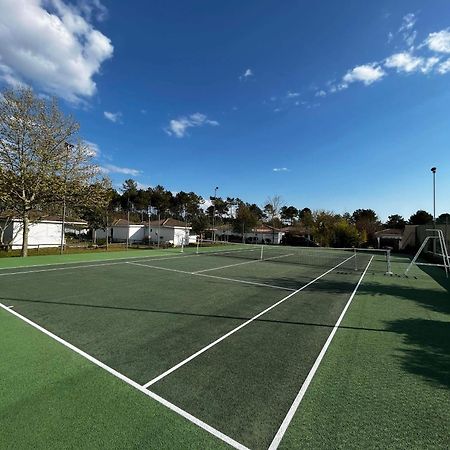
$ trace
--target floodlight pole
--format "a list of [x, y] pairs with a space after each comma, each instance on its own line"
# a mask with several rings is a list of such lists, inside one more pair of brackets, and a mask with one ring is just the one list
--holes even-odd
[[150, 248], [150, 239], [151, 215], [151, 204], [149, 204], [148, 209], [148, 245]]
[[[432, 166], [431, 171], [433, 175], [433, 228], [436, 229], [436, 174], [437, 168]], [[433, 243], [433, 254], [437, 253], [436, 252], [436, 241], [434, 238]]]
[[65, 141], [64, 146], [66, 150], [65, 157], [64, 183], [63, 203], [62, 218], [61, 231], [60, 254], [62, 255], [64, 252], [65, 229], [66, 204], [67, 177], [69, 150], [75, 147], [71, 144], [66, 142]]
[[130, 205], [128, 202], [127, 220], [127, 228], [126, 245], [126, 250], [128, 250], [129, 246], [129, 242], [130, 224]]
[[161, 219], [160, 210], [158, 210], [158, 233], [157, 246], [159, 249], [160, 245], [160, 233], [161, 223]]
[[213, 240], [214, 242], [216, 237], [215, 228], [215, 218], [216, 206], [217, 190], [220, 188], [216, 187], [215, 187], [214, 191], [214, 195], [213, 212], [213, 218], [212, 222], [213, 234]]

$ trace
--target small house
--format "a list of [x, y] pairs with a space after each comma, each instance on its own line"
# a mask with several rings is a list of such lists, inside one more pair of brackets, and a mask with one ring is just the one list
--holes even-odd
[[196, 241], [196, 236], [191, 234], [192, 228], [183, 222], [171, 218], [153, 221], [137, 223], [128, 222], [126, 219], [116, 219], [113, 223], [107, 230], [100, 229], [96, 230], [96, 237], [101, 239], [107, 236], [110, 242], [119, 242], [140, 243], [147, 241], [154, 244], [169, 244], [175, 246], [180, 246], [187, 243]]
[[[40, 217], [35, 214], [31, 214], [30, 220], [28, 240], [28, 248], [44, 248], [57, 247], [61, 245], [62, 222], [62, 218], [57, 216], [42, 216]], [[21, 219], [4, 214], [0, 216], [0, 233], [2, 237], [0, 244], [13, 250], [22, 248], [23, 242], [23, 223]], [[65, 231], [67, 232], [68, 228], [75, 229], [80, 227], [87, 228], [87, 222], [80, 220], [75, 220], [71, 219], [65, 221]]]

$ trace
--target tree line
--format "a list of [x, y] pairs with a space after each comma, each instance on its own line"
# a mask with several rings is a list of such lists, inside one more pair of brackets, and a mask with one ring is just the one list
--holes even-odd
[[[358, 209], [352, 213], [336, 214], [332, 212], [285, 204], [280, 196], [269, 197], [261, 206], [238, 198], [212, 196], [206, 199], [194, 192], [173, 192], [160, 185], [142, 190], [134, 179], [127, 179], [119, 190], [115, 189], [108, 178], [103, 175], [100, 167], [94, 163], [94, 152], [79, 136], [79, 125], [73, 117], [64, 115], [59, 108], [55, 99], [49, 100], [39, 97], [30, 88], [6, 89], [0, 96], [0, 213], [3, 218], [0, 224], [0, 238], [2, 243], [5, 228], [12, 217], [19, 217], [22, 222], [23, 245], [22, 255], [27, 256], [29, 225], [40, 216], [35, 211], [58, 215], [64, 212], [69, 216], [85, 219], [91, 229], [105, 228], [111, 225], [115, 219], [124, 218], [139, 222], [171, 217], [190, 224], [196, 233], [204, 233], [214, 227], [226, 227], [238, 234], [248, 233], [258, 225], [264, 224], [274, 228], [289, 226], [291, 234], [306, 234], [323, 246], [349, 246], [370, 245], [374, 243], [375, 233], [383, 227], [392, 228], [402, 228], [407, 224], [419, 225], [431, 223], [433, 218], [428, 212], [419, 210], [407, 220], [396, 214], [390, 216], [384, 225], [372, 209]], [[437, 223], [449, 223], [450, 214], [443, 214], [437, 219]]]
[[[406, 219], [397, 214], [390, 215], [384, 224], [373, 209], [358, 209], [352, 213], [337, 214], [330, 211], [320, 210], [312, 210], [308, 207], [298, 208], [292, 205], [285, 205], [280, 196], [269, 197], [261, 207], [254, 203], [249, 203], [239, 198], [209, 197], [209, 206], [205, 207], [206, 201], [202, 196], [193, 192], [182, 192], [173, 193], [160, 185], [140, 190], [136, 181], [128, 179], [123, 184], [119, 192], [115, 190], [110, 206], [111, 216], [122, 217], [130, 216], [133, 221], [144, 221], [170, 217], [189, 223], [197, 234], [203, 234], [214, 226], [220, 237], [220, 228], [231, 230], [240, 235], [250, 232], [259, 225], [267, 225], [276, 229], [287, 228], [291, 234], [307, 234], [316, 242], [324, 246], [349, 246], [372, 245], [376, 243], [375, 232], [385, 228], [402, 229], [407, 225], [423, 225], [432, 223], [433, 218], [427, 211], [419, 210]], [[437, 219], [437, 224], [450, 222], [450, 214], [442, 214]]]

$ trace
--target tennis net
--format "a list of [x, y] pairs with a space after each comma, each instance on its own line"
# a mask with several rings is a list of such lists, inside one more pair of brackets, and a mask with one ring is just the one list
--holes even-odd
[[356, 271], [363, 271], [373, 256], [370, 270], [374, 272], [391, 273], [391, 261], [390, 252], [386, 250], [369, 249], [347, 248], [305, 247], [296, 247], [276, 245], [248, 244], [232, 243], [220, 241], [205, 241], [197, 242], [196, 253], [200, 255], [204, 255], [263, 261], [273, 263], [297, 264], [325, 268], [330, 268], [342, 263], [339, 267], [341, 270]]

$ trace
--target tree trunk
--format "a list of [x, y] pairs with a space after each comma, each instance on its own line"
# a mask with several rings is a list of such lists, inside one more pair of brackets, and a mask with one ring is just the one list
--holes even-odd
[[28, 214], [26, 211], [23, 215], [22, 219], [23, 233], [23, 238], [21, 256], [23, 257], [27, 257], [28, 255], [28, 245], [29, 225], [29, 219]]

